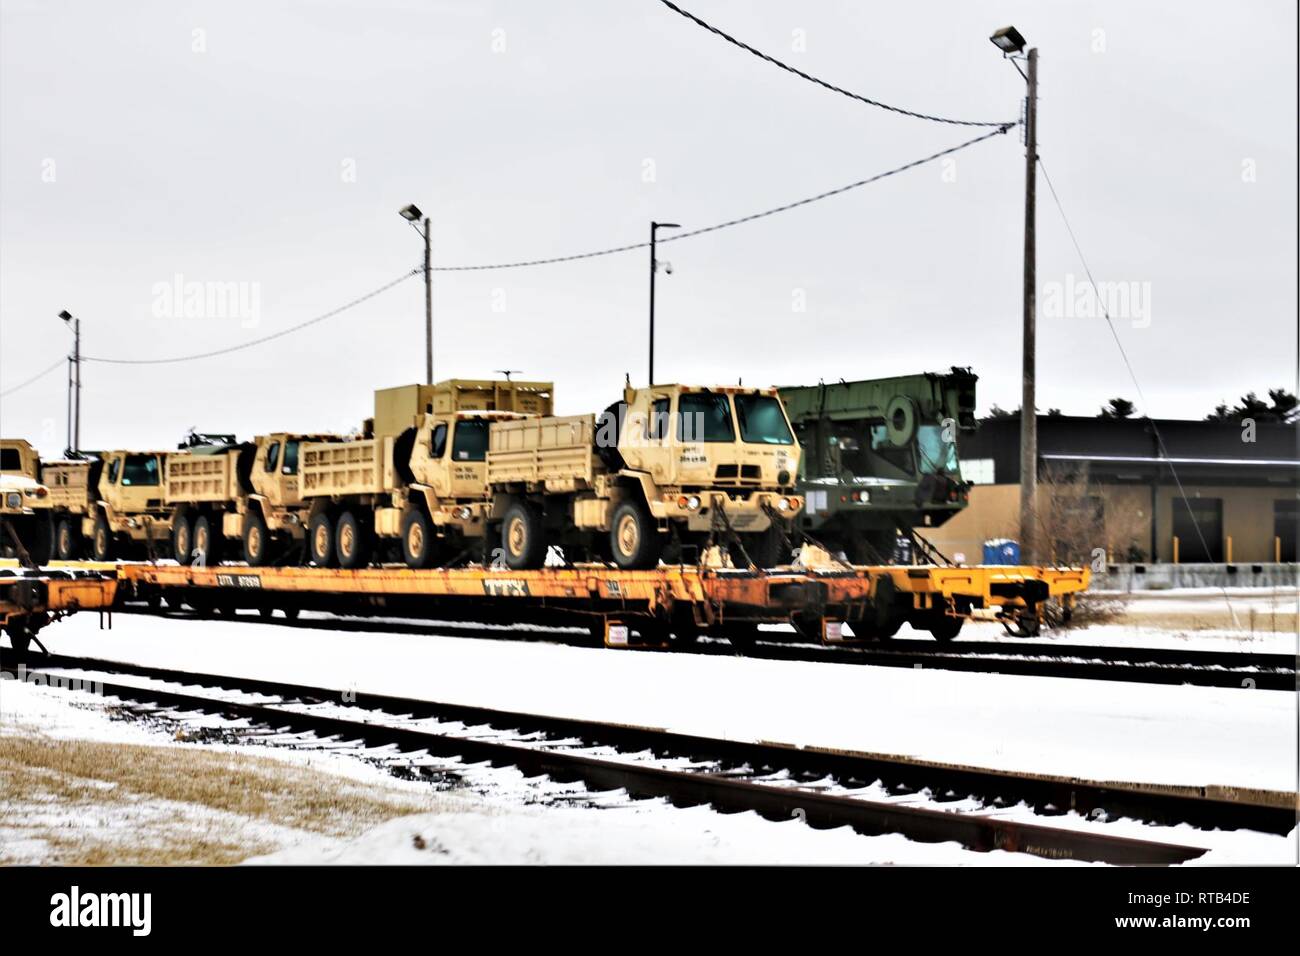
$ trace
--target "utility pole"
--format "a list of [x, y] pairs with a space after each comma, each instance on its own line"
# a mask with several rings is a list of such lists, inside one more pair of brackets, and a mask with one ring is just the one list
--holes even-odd
[[[433, 384], [433, 337], [431, 247], [431, 229], [430, 220], [414, 203], [401, 208], [398, 213], [418, 232], [422, 232], [424, 244], [424, 255], [423, 268], [425, 280], [426, 302], [426, 384]], [[422, 221], [422, 229], [418, 224]]]
[[432, 301], [431, 246], [431, 232], [430, 219], [426, 216], [423, 220], [424, 256], [424, 268], [426, 300], [426, 384], [433, 384], [433, 324]]
[[[652, 221], [650, 225], [650, 278], [649, 301], [649, 340], [648, 385], [653, 385], [655, 381], [654, 374], [654, 363], [655, 351], [654, 342], [655, 320], [655, 295], [656, 275], [659, 265], [656, 255], [657, 230], [661, 228], [679, 228], [679, 224], [673, 223], [661, 223]], [[671, 274], [671, 266], [667, 269]]]
[[1036, 150], [1037, 48], [1029, 48], [1027, 55], [1027, 92], [1025, 126], [1026, 148], [1023, 314], [1020, 492], [1021, 559], [1026, 564], [1034, 563], [1038, 555], [1037, 498], [1036, 345]]
[[[67, 310], [59, 312], [58, 317], [72, 328], [74, 335], [74, 347], [73, 354], [70, 358], [69, 375], [69, 450], [74, 453], [79, 452], [80, 446], [81, 370], [80, 341], [80, 319], [71, 315]], [[74, 393], [75, 395], [75, 417], [72, 413], [74, 409]]]

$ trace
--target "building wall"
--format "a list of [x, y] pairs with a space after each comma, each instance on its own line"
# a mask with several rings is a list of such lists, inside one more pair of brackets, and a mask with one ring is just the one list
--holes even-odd
[[[939, 528], [919, 529], [939, 550], [952, 558], [961, 553], [969, 565], [982, 561], [984, 541], [996, 538], [1019, 539], [1019, 485], [1009, 484], [972, 486], [969, 507]], [[1223, 538], [1232, 537], [1232, 561], [1248, 563], [1271, 562], [1274, 558], [1274, 501], [1294, 497], [1296, 491], [1287, 487], [1185, 486], [1189, 498], [1221, 498]], [[1106, 540], [1097, 545], [1108, 549], [1109, 562], [1127, 561], [1129, 544], [1138, 548], [1149, 562], [1151, 546], [1151, 486], [1143, 484], [1108, 484], [1098, 486], [1104, 502]], [[1180, 497], [1177, 487], [1159, 486], [1157, 493], [1157, 561], [1172, 562], [1174, 502]], [[1222, 543], [1224, 561], [1227, 557], [1226, 543]]]

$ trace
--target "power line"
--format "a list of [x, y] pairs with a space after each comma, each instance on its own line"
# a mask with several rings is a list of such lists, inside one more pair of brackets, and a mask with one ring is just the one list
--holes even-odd
[[67, 360], [67, 356], [62, 356], [47, 368], [18, 384], [0, 391], [0, 397], [6, 396], [18, 391], [30, 385], [43, 378], [64, 364]]
[[963, 126], [977, 126], [992, 127], [1009, 125], [1003, 122], [958, 120], [922, 113], [887, 104], [847, 90], [809, 74], [760, 51], [683, 9], [669, 0], [660, 0], [663, 5], [726, 41], [781, 69], [830, 91], [878, 108], [903, 115], [939, 123]]
[[[867, 185], [957, 152], [992, 137], [1003, 134], [1017, 124], [1001, 124], [999, 128], [957, 145], [861, 180], [770, 209], [693, 230], [682, 232], [657, 241], [661, 244], [682, 240], [763, 218], [813, 203]], [[489, 264], [450, 266], [434, 266], [433, 272], [463, 272], [518, 268], [567, 262], [604, 256], [648, 247], [649, 243], [644, 241], [594, 251], [549, 258]]]
[[139, 359], [124, 359], [83, 356], [83, 361], [123, 365], [169, 364], [218, 356], [246, 349], [277, 339], [321, 322], [348, 310], [369, 300], [422, 272], [422, 268], [416, 268], [389, 282], [345, 304], [313, 318], [268, 335], [235, 345], [199, 353], [167, 358]]
[[[1142, 416], [1150, 426], [1160, 451], [1173, 478], [1204, 553], [1208, 555], [1210, 551], [1207, 541], [1191, 507], [1189, 499], [1158, 427], [1146, 410], [1149, 406], [1132, 364], [1120, 338], [1108, 308], [1099, 290], [1087, 261], [1041, 158], [1038, 156], [1038, 164], [1076, 252], [1120, 354], [1143, 409]], [[1237, 624], [1236, 615], [1225, 587], [1223, 593], [1233, 624]]]

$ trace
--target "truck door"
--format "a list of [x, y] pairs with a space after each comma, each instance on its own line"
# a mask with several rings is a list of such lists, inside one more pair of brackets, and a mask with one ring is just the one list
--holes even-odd
[[449, 461], [449, 467], [452, 495], [458, 498], [481, 498], [486, 492], [486, 459], [490, 423], [486, 417], [461, 418], [455, 422]]

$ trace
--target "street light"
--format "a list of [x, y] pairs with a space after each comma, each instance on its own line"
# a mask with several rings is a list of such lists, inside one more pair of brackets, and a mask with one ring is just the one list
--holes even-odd
[[[69, 409], [68, 420], [68, 450], [74, 453], [79, 452], [80, 440], [81, 359], [80, 354], [80, 320], [71, 315], [66, 309], [58, 313], [58, 317], [74, 331], [74, 350], [70, 362], [68, 387], [69, 391], [68, 404]], [[73, 413], [73, 397], [75, 391], [75, 427]], [[73, 374], [75, 368], [75, 379]]]
[[680, 224], [674, 223], [663, 223], [652, 221], [650, 225], [650, 285], [649, 308], [649, 354], [648, 385], [654, 385], [654, 361], [655, 295], [656, 273], [661, 264], [666, 267], [665, 271], [671, 274], [671, 265], [667, 263], [659, 263], [656, 257], [656, 236], [659, 229], [673, 229], [680, 228]]
[[433, 335], [432, 312], [431, 238], [430, 221], [415, 204], [410, 204], [399, 210], [399, 214], [419, 232], [421, 228], [417, 225], [422, 219], [424, 246], [425, 246], [423, 266], [426, 290], [426, 384], [433, 384]]
[[1025, 57], [1027, 72], [1020, 69], [1017, 55], [1027, 46], [1024, 37], [1011, 25], [993, 32], [990, 41], [1008, 57], [1027, 83], [1025, 114], [1026, 176], [1024, 240], [1022, 377], [1020, 483], [1020, 516], [1022, 561], [1027, 564], [1035, 561], [1038, 535], [1036, 510], [1037, 478], [1036, 371], [1036, 238], [1035, 230], [1036, 182], [1037, 48], [1029, 48]]

